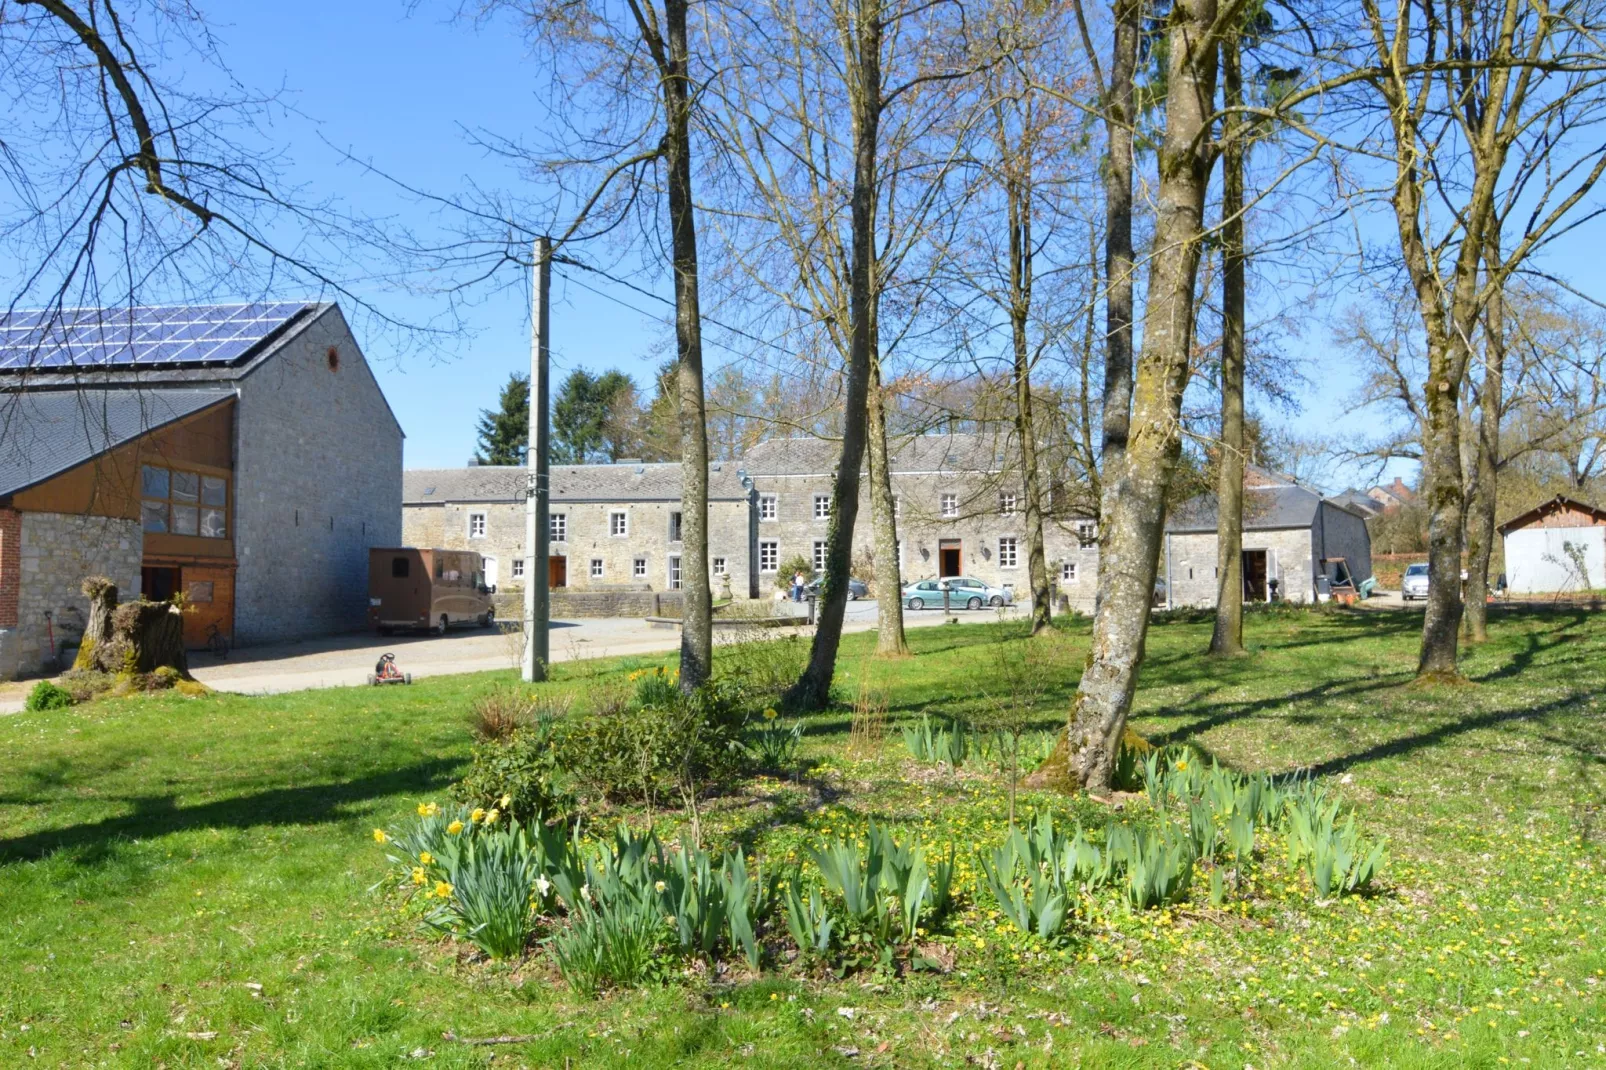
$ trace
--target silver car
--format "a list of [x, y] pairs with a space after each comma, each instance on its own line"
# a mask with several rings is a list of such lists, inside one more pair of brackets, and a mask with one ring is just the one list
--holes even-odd
[[1429, 565], [1425, 563], [1413, 563], [1406, 568], [1402, 582], [1402, 600], [1407, 602], [1416, 599], [1426, 600], [1428, 596], [1429, 584]]
[[947, 605], [951, 608], [980, 609], [985, 606], [1000, 607], [1013, 604], [1013, 595], [1008, 589], [994, 587], [972, 577], [947, 577], [939, 579], [927, 579], [906, 586], [903, 591], [904, 604], [908, 609], [941, 608], [945, 605], [944, 592], [947, 592]]

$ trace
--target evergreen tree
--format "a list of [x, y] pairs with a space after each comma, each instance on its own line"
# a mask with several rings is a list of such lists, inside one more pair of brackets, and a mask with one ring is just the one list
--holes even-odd
[[478, 426], [478, 442], [475, 454], [476, 462], [483, 465], [522, 465], [527, 462], [530, 378], [514, 372], [501, 390], [497, 410], [482, 410]]
[[552, 460], [557, 463], [577, 464], [614, 461], [628, 455], [633, 443], [632, 425], [635, 417], [634, 384], [622, 371], [610, 370], [595, 376], [583, 369], [576, 369], [564, 380], [552, 408]]

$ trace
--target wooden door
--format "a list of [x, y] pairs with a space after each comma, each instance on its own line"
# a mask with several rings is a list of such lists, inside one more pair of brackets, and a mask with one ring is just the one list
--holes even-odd
[[549, 560], [549, 588], [555, 588], [566, 587], [566, 556], [551, 556]]
[[233, 641], [234, 571], [228, 568], [184, 565], [181, 570], [182, 588], [187, 602], [183, 620], [183, 634], [186, 647], [194, 649], [206, 647], [214, 625], [219, 633]]
[[940, 540], [939, 549], [940, 577], [954, 577], [962, 575], [962, 559], [961, 544], [959, 540]]

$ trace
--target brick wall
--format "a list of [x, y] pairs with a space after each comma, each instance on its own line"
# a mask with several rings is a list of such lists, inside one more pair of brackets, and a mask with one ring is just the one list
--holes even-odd
[[21, 514], [16, 509], [0, 509], [0, 628], [15, 628], [18, 623], [18, 602], [20, 587]]
[[[236, 637], [244, 644], [361, 629], [366, 617], [368, 549], [401, 544], [402, 433], [339, 310], [330, 308], [239, 385], [235, 537], [239, 564], [236, 593]], [[331, 367], [327, 350], [336, 346], [338, 361]]]

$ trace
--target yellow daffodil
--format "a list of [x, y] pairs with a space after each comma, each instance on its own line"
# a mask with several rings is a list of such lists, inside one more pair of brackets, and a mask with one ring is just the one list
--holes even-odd
[[450, 896], [452, 892], [452, 887], [449, 883], [442, 881], [438, 881], [435, 886], [434, 891], [436, 896], [442, 898], [446, 898]]
[[664, 881], [660, 880], [655, 883], [655, 889], [658, 893], [662, 893], [666, 890], [666, 885]]
[[464, 827], [462, 820], [455, 820], [447, 826], [447, 833], [454, 835], [459, 834]]
[[428, 803], [420, 803], [417, 808], [418, 816], [427, 817], [435, 816], [438, 812], [438, 805], [432, 801]]
[[490, 825], [496, 823], [500, 816], [500, 811], [494, 808], [485, 815], [485, 824]]
[[511, 793], [504, 793], [498, 801], [499, 808], [506, 810], [511, 806], [512, 798]]
[[475, 808], [470, 815], [470, 821], [473, 823], [479, 823], [485, 818], [485, 811], [481, 808]]
[[420, 853], [419, 858], [420, 863], [427, 866], [434, 861], [433, 857], [429, 852], [425, 851]]
[[377, 828], [373, 830], [373, 838], [376, 843], [386, 843], [388, 838], [384, 831]]
[[426, 880], [426, 875], [425, 870], [421, 867], [415, 867], [412, 871], [412, 880], [415, 885], [422, 885]]
[[773, 708], [766, 708], [762, 715], [765, 720], [772, 721], [778, 717], [778, 712]]

